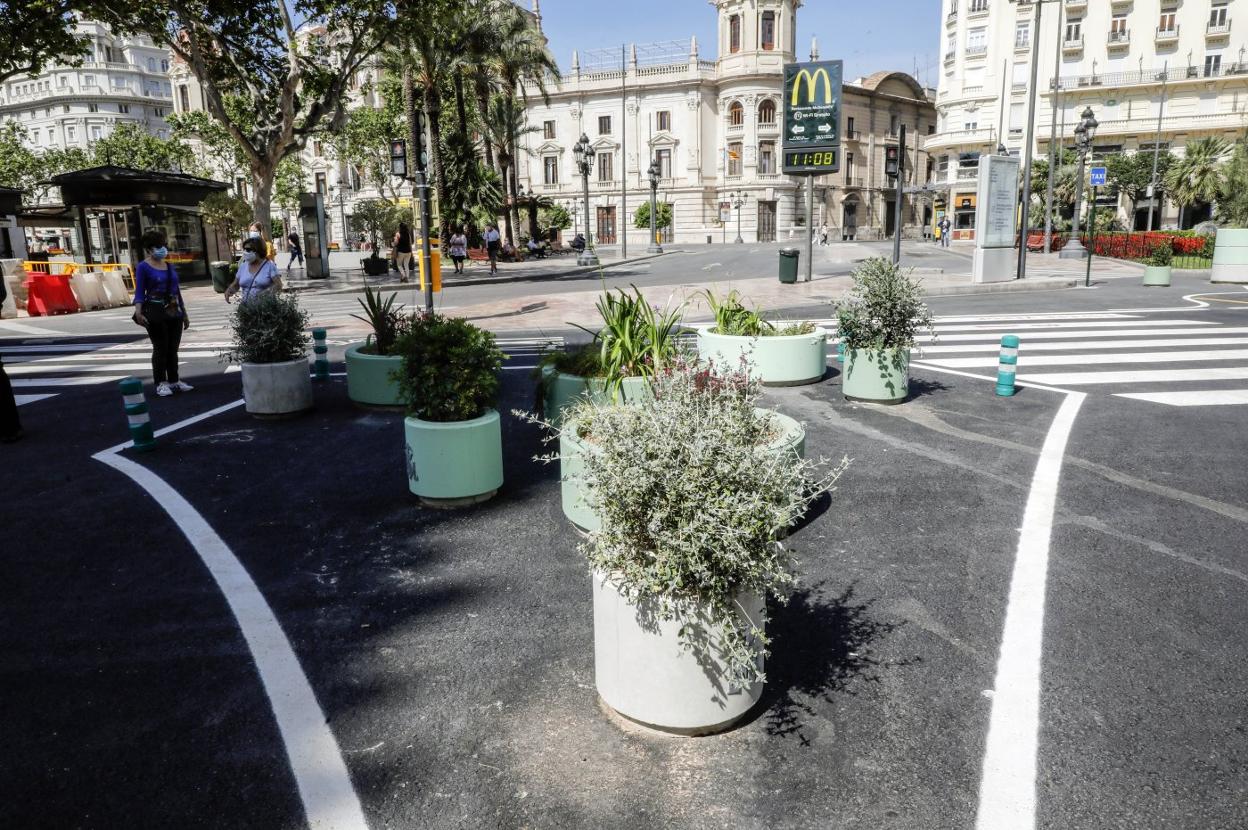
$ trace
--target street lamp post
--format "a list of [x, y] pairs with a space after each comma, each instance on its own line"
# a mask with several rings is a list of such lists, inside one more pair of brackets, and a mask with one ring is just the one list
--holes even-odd
[[647, 249], [647, 253], [664, 253], [658, 241], [657, 232], [657, 190], [661, 171], [656, 158], [650, 165], [647, 172], [650, 186], [650, 243]]
[[340, 210], [340, 219], [342, 231], [342, 235], [341, 239], [344, 251], [347, 247], [348, 231], [345, 216], [345, 205], [349, 192], [349, 187], [343, 184], [337, 185], [337, 195], [336, 202]]
[[737, 212], [737, 236], [733, 243], [740, 244], [744, 243], [741, 230], [741, 210], [747, 199], [747, 195], [739, 191], [735, 191], [730, 194], [729, 200], [732, 206]]
[[586, 228], [586, 247], [578, 254], [577, 264], [581, 266], [596, 266], [600, 264], [598, 258], [593, 250], [593, 240], [590, 230], [590, 220], [588, 180], [595, 154], [587, 135], [583, 133], [573, 148], [576, 163], [583, 181], [584, 217]]
[[1079, 162], [1071, 236], [1059, 255], [1060, 258], [1071, 259], [1084, 257], [1088, 254], [1079, 240], [1079, 227], [1086, 159], [1092, 145], [1098, 125], [1091, 107], [1086, 107], [1081, 116], [1080, 123], [1075, 127], [1076, 146]]

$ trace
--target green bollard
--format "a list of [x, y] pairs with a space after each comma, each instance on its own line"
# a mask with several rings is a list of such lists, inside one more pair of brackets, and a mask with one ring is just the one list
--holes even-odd
[[143, 383], [139, 378], [129, 377], [122, 380], [119, 384], [129, 425], [133, 448], [140, 451], [148, 451], [154, 448], [156, 444], [150, 420], [150, 416], [143, 391]]
[[319, 381], [327, 380], [329, 376], [329, 362], [327, 358], [328, 347], [326, 343], [326, 328], [313, 328], [312, 333], [314, 341], [314, 349], [315, 357], [314, 366], [315, 378]]

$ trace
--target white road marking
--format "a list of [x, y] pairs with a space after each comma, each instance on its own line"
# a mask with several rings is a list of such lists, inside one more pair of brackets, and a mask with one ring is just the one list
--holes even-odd
[[[1127, 340], [1109, 342], [1095, 341], [1056, 342], [1023, 340], [1019, 356], [1024, 357], [1030, 353], [1048, 351], [1101, 350], [1117, 350], [1135, 348], [1151, 348], [1195, 346], [1237, 345], [1248, 346], [1248, 337], [1228, 337], [1224, 338], [1186, 338]], [[986, 352], [998, 352], [1000, 348], [998, 343], [990, 342], [979, 344], [942, 345], [923, 345], [923, 355]]]
[[[9, 374], [18, 375], [23, 375], [57, 373], [68, 373], [126, 371], [139, 371], [152, 368], [150, 363], [130, 363], [70, 364], [34, 363], [25, 362], [15, 365], [8, 369]], [[187, 361], [179, 361], [179, 365], [185, 365]]]
[[[1054, 320], [1120, 319], [1132, 317], [1126, 314], [1103, 312], [1080, 312], [1056, 313], [1016, 314], [1018, 315], [1002, 314], [978, 315], [970, 316], [938, 316], [933, 318], [936, 324], [940, 324], [960, 322], [991, 322], [1016, 320], [1027, 321]], [[1188, 311], [1192, 309], [1186, 307], [1180, 310]]]
[[[331, 830], [367, 830], [367, 823], [339, 746], [292, 647], [267, 601], [241, 562], [209, 524], [182, 495], [149, 469], [119, 454], [114, 447], [96, 454], [92, 457], [124, 474], [149, 494], [170, 517], [196, 551], [225, 598], [249, 647], [281, 735], [310, 828]], [[161, 435], [243, 404], [241, 400], [176, 424], [156, 434]]]
[[[1147, 364], [1173, 362], [1233, 360], [1248, 360], [1248, 349], [1227, 350], [1147, 352], [1133, 353], [1113, 353], [1090, 355], [1038, 355], [1019, 352], [1018, 371], [1035, 366], [1083, 366], [1143, 363]], [[953, 368], [986, 368], [998, 366], [998, 360], [994, 357], [950, 358], [933, 359], [925, 357], [925, 363]]]
[[[55, 366], [62, 362], [73, 361], [89, 361], [98, 362], [134, 359], [143, 356], [139, 353], [102, 352], [97, 350], [84, 353], [64, 354], [29, 354], [11, 355], [5, 354], [6, 364], [35, 364], [51, 366]], [[194, 358], [213, 358], [218, 356], [219, 352], [205, 352], [189, 351], [179, 349], [179, 357]]]
[[[965, 377], [995, 383], [997, 379], [995, 375], [991, 376], [977, 374], [960, 370], [933, 366], [918, 360], [912, 360], [909, 366], [939, 373]], [[1065, 389], [1032, 381], [1028, 381], [1016, 377], [1016, 386], [1024, 387], [1066, 394], [1073, 394], [1073, 390]]]
[[1153, 320], [1133, 319], [1122, 321], [1058, 322], [1036, 323], [1025, 323], [1005, 325], [1001, 324], [981, 324], [948, 326], [936, 325], [935, 329], [938, 335], [944, 332], [998, 331], [1008, 333], [1019, 331], [1088, 328], [1110, 329], [1117, 328], [1140, 328], [1174, 326], [1218, 326], [1217, 322], [1176, 319]]
[[[1176, 335], [1200, 335], [1213, 334], [1214, 330], [1202, 328], [1171, 328], [1153, 329], [1142, 328], [1138, 329], [1075, 331], [1047, 331], [1034, 335], [1048, 339], [1107, 338], [1114, 337]], [[998, 340], [1003, 334], [1014, 333], [1013, 329], [1004, 327], [990, 333], [940, 333], [938, 337], [940, 342], [951, 341], [987, 341]], [[1217, 327], [1216, 334], [1248, 334], [1248, 327]], [[932, 342], [935, 338], [930, 335], [917, 335], [915, 341]], [[1028, 340], [1023, 336], [1021, 349], [1027, 348]]]
[[1201, 390], [1170, 392], [1142, 393], [1120, 393], [1115, 396], [1180, 407], [1231, 405], [1248, 405], [1248, 389], [1240, 390]]
[[0, 322], [0, 329], [7, 329], [11, 331], [23, 334], [47, 337], [48, 336], [58, 336], [56, 337], [73, 336], [64, 332], [32, 326], [27, 324], [14, 322], [8, 320], [4, 320]]
[[1077, 414], [1086, 396], [1076, 392], [1067, 395], [1051, 424], [1032, 479], [1017, 548], [994, 687], [989, 729], [980, 785], [976, 830], [1034, 830], [1036, 818], [1036, 779], [1043, 636], [1047, 574], [1054, 512], [1065, 449]]
[[55, 397], [57, 393], [46, 393], [44, 394], [27, 394], [14, 396], [17, 406], [21, 406], [33, 403], [42, 400]]
[[12, 386], [24, 388], [35, 387], [56, 387], [100, 384], [112, 381], [121, 381], [124, 376], [111, 375], [113, 376], [94, 376], [59, 378], [18, 378], [11, 381]]
[[1248, 367], [1220, 367], [1208, 368], [1124, 371], [1020, 374], [1021, 378], [1054, 385], [1127, 384], [1132, 383], [1183, 382], [1229, 380], [1239, 380], [1248, 379]]

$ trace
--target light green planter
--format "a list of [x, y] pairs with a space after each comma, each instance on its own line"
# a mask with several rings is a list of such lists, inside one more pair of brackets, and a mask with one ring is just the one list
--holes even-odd
[[[599, 403], [606, 404], [613, 402], [604, 380], [556, 372], [551, 368], [543, 371], [543, 386], [545, 394], [544, 409], [546, 420], [557, 425], [562, 422], [564, 411], [579, 399], [586, 397]], [[621, 387], [621, 400], [626, 402], [653, 397], [648, 383], [644, 378], [625, 378]]]
[[393, 355], [383, 356], [361, 353], [364, 343], [356, 343], [348, 347], [345, 352], [348, 396], [354, 402], [368, 406], [391, 407], [403, 406], [399, 385], [391, 376], [392, 372], [402, 371], [403, 357]]
[[1210, 279], [1214, 283], [1248, 284], [1248, 229], [1219, 228], [1217, 232]]
[[[575, 525], [587, 531], [595, 531], [601, 528], [599, 517], [585, 504], [583, 492], [584, 453], [594, 451], [593, 445], [564, 434], [560, 436], [561, 486], [561, 506], [566, 517]], [[778, 452], [787, 451], [794, 452], [800, 457], [804, 457], [806, 432], [803, 425], [791, 417], [771, 410], [760, 409], [756, 411], [772, 416], [778, 430], [777, 436], [768, 444], [768, 448]]]
[[1146, 265], [1144, 269], [1144, 274], [1142, 280], [1142, 286], [1166, 287], [1171, 286], [1172, 266], [1158, 266]]
[[900, 404], [908, 397], [908, 368], [910, 357], [909, 350], [887, 349], [878, 352], [858, 349], [846, 349], [842, 390], [846, 399], [854, 401], [888, 404]]
[[817, 382], [822, 379], [826, 371], [827, 330], [817, 327], [812, 334], [769, 337], [751, 337], [724, 335], [713, 332], [711, 325], [698, 328], [698, 350], [701, 361], [713, 360], [718, 364], [732, 370], [739, 368], [744, 360], [748, 367], [748, 373], [767, 385], [778, 386], [804, 385]]
[[436, 507], [458, 507], [484, 501], [493, 496], [503, 483], [503, 460], [500, 416], [496, 410], [489, 410], [486, 414], [473, 420], [458, 422], [433, 422], [410, 417], [405, 418], [406, 466], [410, 490], [427, 504]]

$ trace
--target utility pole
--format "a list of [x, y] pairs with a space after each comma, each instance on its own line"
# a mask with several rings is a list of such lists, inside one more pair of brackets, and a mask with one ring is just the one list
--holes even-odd
[[1149, 201], [1148, 217], [1145, 232], [1152, 231], [1154, 211], [1154, 204], [1158, 202], [1157, 191], [1157, 175], [1163, 115], [1166, 98], [1168, 77], [1168, 60], [1163, 66], [1163, 82], [1154, 145], [1152, 169], [1147, 194]]
[[[1058, 157], [1057, 134], [1057, 115], [1060, 93], [1060, 77], [1059, 72], [1061, 64], [1064, 7], [1059, 3], [1055, 42], [1055, 60], [1051, 88], [1051, 115], [1048, 174], [1047, 178], [1045, 206], [1046, 210], [1044, 248], [1045, 253], [1051, 252], [1054, 211], [1053, 200], [1056, 169]], [[1036, 31], [1037, 40], [1040, 33]]]
[[1038, 92], [1037, 86], [1039, 63], [1039, 36], [1043, 3], [1037, 1], [1031, 57], [1032, 61], [1028, 110], [1028, 121], [1024, 152], [1025, 156], [1022, 187], [1021, 223], [1019, 241], [1017, 279], [1025, 278], [1027, 246], [1026, 237], [1028, 229], [1031, 192], [1030, 181], [1033, 158], [1035, 115]]
[[627, 46], [622, 43], [621, 48], [621, 84], [622, 104], [621, 139], [621, 163], [622, 169], [621, 188], [621, 215], [618, 220], [621, 243], [621, 259], [626, 259], [628, 255], [627, 241], [628, 225], [627, 194], [627, 134], [628, 130], [627, 121]]
[[808, 231], [806, 243], [806, 269], [805, 282], [813, 281], [813, 242], [815, 231], [813, 226], [814, 212], [814, 196], [815, 174], [810, 174], [807, 178], [806, 222]]
[[902, 124], [899, 131], [899, 142], [896, 161], [895, 170], [890, 169], [886, 154], [886, 175], [895, 176], [895, 195], [894, 226], [892, 262], [897, 265], [900, 261], [900, 248], [903, 220], [903, 211], [906, 143], [906, 126]]
[[433, 309], [433, 283], [431, 245], [431, 202], [427, 177], [427, 153], [424, 136], [425, 116], [422, 107], [417, 104], [413, 74], [410, 67], [404, 70], [403, 87], [408, 126], [408, 146], [411, 150], [411, 179], [414, 184], [414, 195], [420, 204], [420, 225], [422, 238], [419, 267], [425, 276], [424, 295], [426, 312], [431, 313]]

